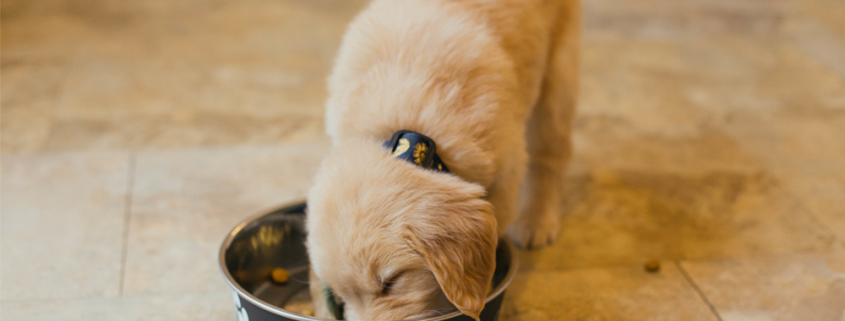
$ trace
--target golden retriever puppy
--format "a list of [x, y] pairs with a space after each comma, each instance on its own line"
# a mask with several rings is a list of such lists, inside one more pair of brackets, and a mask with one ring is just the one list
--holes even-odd
[[[506, 234], [519, 246], [537, 249], [554, 241], [559, 230], [559, 201], [566, 165], [571, 153], [570, 130], [576, 97], [580, 14], [579, 0], [375, 0], [351, 23], [344, 38], [329, 83], [329, 96], [326, 106], [326, 126], [333, 143], [331, 154], [323, 161], [308, 196], [307, 242], [312, 269], [312, 294], [318, 316], [330, 317], [329, 306], [340, 302], [347, 320], [401, 320], [434, 316], [456, 309], [478, 320], [492, 277], [498, 236]], [[393, 135], [403, 129], [431, 140], [421, 147]]]

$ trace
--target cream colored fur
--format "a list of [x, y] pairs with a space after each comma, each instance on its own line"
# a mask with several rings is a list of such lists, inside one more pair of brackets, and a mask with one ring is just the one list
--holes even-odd
[[[566, 165], [571, 154], [570, 131], [577, 87], [580, 10], [578, 0], [376, 0], [348, 26], [329, 84], [326, 124], [334, 145], [331, 153], [323, 162], [308, 197], [308, 247], [313, 270], [312, 282], [327, 284], [344, 303], [347, 320], [397, 320], [437, 315], [456, 307], [476, 320], [482, 309], [493, 271], [497, 235], [507, 234], [520, 246], [534, 248], [554, 242], [559, 229], [559, 201]], [[393, 157], [380, 145], [400, 129], [413, 130], [435, 139], [438, 153], [453, 174], [425, 170]], [[312, 286], [313, 297], [319, 297], [319, 287]], [[316, 304], [318, 315], [325, 317], [327, 313]]]

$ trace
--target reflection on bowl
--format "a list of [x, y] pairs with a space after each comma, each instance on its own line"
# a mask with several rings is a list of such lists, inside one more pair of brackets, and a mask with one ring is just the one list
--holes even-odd
[[[308, 289], [309, 264], [305, 246], [305, 202], [292, 204], [250, 218], [235, 227], [225, 239], [219, 253], [219, 262], [223, 273], [232, 290], [239, 321], [325, 320], [307, 315], [311, 308], [311, 298]], [[496, 256], [497, 264], [492, 283], [492, 289], [480, 317], [482, 321], [496, 321], [505, 290], [516, 272], [515, 250], [508, 240], [500, 238]], [[285, 268], [289, 274], [289, 280], [282, 284], [272, 281], [271, 275], [273, 268]], [[473, 320], [457, 311], [445, 315], [427, 319], [425, 321], [466, 320]]]

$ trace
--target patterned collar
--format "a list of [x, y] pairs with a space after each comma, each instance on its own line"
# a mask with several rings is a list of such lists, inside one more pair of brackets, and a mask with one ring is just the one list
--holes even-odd
[[411, 131], [401, 130], [393, 134], [392, 138], [383, 144], [383, 147], [389, 150], [395, 157], [406, 160], [426, 169], [430, 169], [446, 173], [450, 172], [437, 154], [435, 142], [430, 138], [421, 134]]

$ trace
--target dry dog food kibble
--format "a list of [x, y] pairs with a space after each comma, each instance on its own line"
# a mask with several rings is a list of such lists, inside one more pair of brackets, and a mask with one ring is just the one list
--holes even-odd
[[647, 272], [654, 273], [658, 272], [660, 269], [660, 262], [656, 260], [650, 260], [652, 261], [648, 261], [645, 265], [645, 269]]
[[287, 282], [289, 278], [289, 274], [287, 270], [282, 268], [276, 268], [272, 270], [271, 275], [272, 279], [274, 282], [282, 284]]

